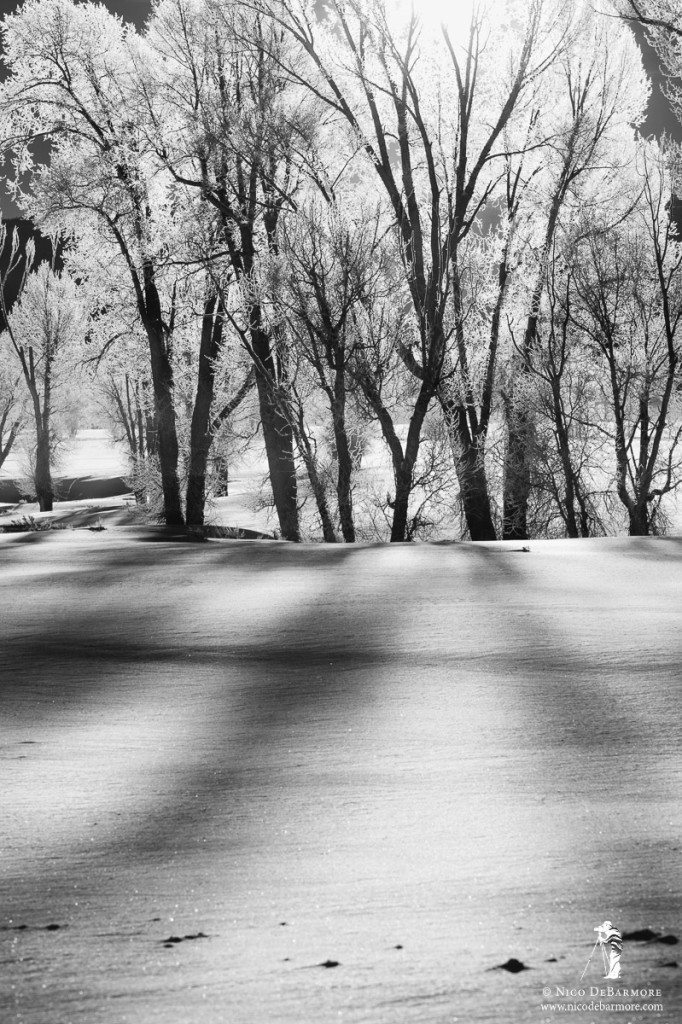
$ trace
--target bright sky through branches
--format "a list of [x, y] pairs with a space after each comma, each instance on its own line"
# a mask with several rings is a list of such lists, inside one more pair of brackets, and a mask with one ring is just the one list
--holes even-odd
[[453, 41], [463, 42], [468, 33], [473, 10], [477, 7], [489, 6], [490, 2], [481, 4], [475, 0], [388, 0], [388, 4], [406, 18], [413, 8], [423, 25], [431, 29], [438, 28], [442, 23], [446, 26]]

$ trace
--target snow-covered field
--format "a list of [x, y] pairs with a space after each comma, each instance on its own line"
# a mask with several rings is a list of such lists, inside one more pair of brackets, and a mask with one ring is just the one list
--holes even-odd
[[[129, 464], [124, 444], [113, 441], [108, 431], [101, 429], [78, 430], [76, 436], [64, 444], [54, 471], [56, 476], [76, 477], [81, 476], [126, 474]], [[19, 445], [10, 455], [0, 470], [0, 478], [14, 477], [22, 478], [30, 474], [30, 463], [26, 451]]]
[[[2, 719], [0, 1020], [5, 1024], [411, 1024], [482, 1021], [553, 1022], [560, 1012], [542, 1009], [544, 987], [577, 988], [598, 925], [606, 916], [621, 928], [680, 933], [680, 540], [531, 542], [529, 553], [507, 544], [336, 547], [234, 542], [197, 544], [147, 540], [131, 527], [94, 534], [80, 531], [0, 536]], [[623, 958], [623, 987], [660, 989], [663, 1011], [571, 1012], [573, 1021], [675, 1022], [682, 1011], [677, 946], [627, 942]], [[515, 975], [492, 968], [515, 956], [533, 969]], [[595, 958], [582, 986], [603, 986]]]

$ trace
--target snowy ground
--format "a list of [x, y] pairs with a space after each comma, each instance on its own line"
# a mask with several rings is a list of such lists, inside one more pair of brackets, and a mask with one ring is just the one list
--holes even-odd
[[[81, 512], [100, 508], [102, 523], [121, 525], [139, 523], [140, 515], [132, 514], [132, 495], [123, 496], [116, 487], [119, 478], [129, 479], [130, 467], [125, 445], [114, 442], [106, 429], [81, 430], [62, 450], [59, 462], [53, 471], [59, 499], [55, 504], [55, 514], [49, 518], [82, 524], [85, 517]], [[276, 529], [276, 518], [272, 509], [263, 506], [259, 498], [266, 468], [265, 460], [257, 455], [252, 455], [233, 466], [228, 497], [208, 500], [207, 521], [213, 524], [269, 533]], [[3, 498], [3, 482], [13, 481], [19, 485], [21, 490], [30, 489], [31, 484], [21, 485], [31, 476], [27, 454], [20, 449], [12, 453], [0, 470], [0, 525], [25, 517], [42, 518], [35, 502], [18, 503], [8, 497]], [[91, 494], [90, 499], [72, 500], [63, 483], [64, 479], [74, 482], [85, 495]], [[106, 499], [98, 499], [93, 496], [101, 492], [113, 496]]]
[[[60, 450], [58, 463], [54, 468], [55, 475], [68, 477], [89, 476], [94, 474], [102, 476], [112, 476], [124, 474], [128, 471], [129, 465], [125, 444], [114, 442], [109, 432], [102, 429], [85, 429], [78, 431], [75, 437], [65, 442]], [[25, 449], [19, 444], [12, 452], [0, 470], [0, 478], [22, 478], [30, 475], [30, 461]]]
[[[80, 531], [0, 536], [2, 723], [0, 1021], [15, 1024], [448, 1024], [455, 1021], [554, 1022], [560, 1013], [542, 1009], [544, 987], [576, 987], [592, 946], [593, 928], [607, 916], [624, 930], [645, 927], [680, 935], [680, 540], [532, 542], [528, 553], [506, 544], [341, 547], [229, 542], [198, 544], [145, 540], [135, 529], [118, 527], [96, 534]], [[663, 1011], [570, 1013], [571, 1020], [674, 1023], [682, 1009], [677, 947], [626, 942], [622, 986], [660, 989]], [[533, 968], [515, 975], [489, 969], [515, 956]], [[594, 960], [583, 987], [603, 985]], [[163, 943], [202, 932], [206, 938]]]

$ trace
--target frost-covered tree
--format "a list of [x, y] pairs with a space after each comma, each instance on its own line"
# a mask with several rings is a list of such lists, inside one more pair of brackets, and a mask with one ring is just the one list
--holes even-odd
[[682, 251], [678, 231], [671, 218], [672, 170], [680, 161], [679, 151], [660, 151], [652, 144], [642, 144], [639, 159], [643, 187], [642, 202], [632, 216], [615, 229], [586, 232], [576, 248], [572, 271], [575, 284], [575, 300], [570, 311], [571, 322], [584, 334], [596, 359], [601, 401], [587, 412], [598, 431], [612, 439], [616, 493], [626, 512], [630, 535], [646, 535], [660, 529], [661, 501], [679, 485], [682, 460], [682, 412], [679, 405], [680, 361], [682, 354]]
[[[254, 381], [225, 312], [224, 304], [229, 302], [229, 288], [223, 278], [220, 261], [209, 258], [210, 235], [175, 251], [176, 265], [167, 269], [163, 285], [172, 292], [168, 300], [174, 308], [170, 354], [178, 447], [178, 480], [185, 493], [186, 525], [203, 526], [204, 520], [209, 462], [216, 436], [250, 391]], [[144, 333], [123, 267], [115, 277], [107, 258], [81, 239], [69, 250], [69, 265], [84, 282], [91, 310], [88, 361], [104, 409], [117, 437], [126, 442], [130, 455], [134, 486], [139, 503], [155, 509], [159, 480], [159, 436], [149, 363], [144, 351]], [[101, 303], [106, 280], [106, 303]]]
[[682, 8], [678, 0], [612, 0], [616, 9], [626, 21], [642, 26], [649, 41], [658, 54], [662, 70], [666, 78], [665, 90], [679, 121], [682, 125]]
[[[525, 539], [529, 538], [528, 507], [531, 495], [534, 430], [528, 375], [532, 373], [533, 349], [537, 347], [541, 305], [550, 257], [559, 258], [563, 231], [579, 213], [595, 206], [611, 210], [612, 216], [636, 200], [636, 186], [628, 169], [637, 156], [634, 127], [644, 118], [649, 92], [638, 49], [631, 32], [619, 23], [606, 19], [589, 5], [576, 3], [568, 40], [559, 59], [544, 74], [537, 99], [536, 130], [548, 141], [535, 154], [533, 177], [526, 199], [533, 204], [525, 228], [529, 242], [524, 268], [528, 280], [525, 304], [517, 292], [516, 299], [526, 316], [518, 326], [518, 347], [503, 395], [507, 427], [503, 505], [503, 538]], [[518, 309], [510, 315], [518, 323]]]
[[82, 352], [84, 321], [76, 285], [67, 274], [55, 272], [47, 263], [43, 263], [28, 276], [20, 298], [8, 318], [7, 331], [28, 392], [35, 434], [33, 468], [34, 484], [41, 511], [52, 511], [54, 499], [51, 463], [58, 438], [54, 426], [55, 416], [73, 384]]
[[299, 540], [296, 471], [292, 419], [286, 410], [287, 368], [275, 334], [265, 315], [257, 284], [260, 264], [277, 253], [279, 222], [286, 211], [293, 208], [300, 161], [305, 161], [314, 124], [302, 94], [282, 70], [284, 42], [281, 33], [247, 4], [209, 0], [160, 0], [145, 33], [146, 58], [138, 63], [138, 118], [147, 125], [148, 142], [177, 186], [193, 194], [210, 212], [241, 294], [241, 308], [232, 319], [253, 362], [271, 486], [283, 537]]
[[[451, 433], [469, 533], [476, 539], [495, 537], [484, 463], [490, 404], [485, 359], [473, 358], [482, 373], [474, 373], [466, 322], [469, 309], [464, 280], [469, 266], [468, 244], [485, 208], [503, 191], [506, 152], [522, 147], [528, 99], [538, 78], [556, 57], [563, 34], [562, 5], [536, 0], [530, 4], [478, 5], [469, 18], [456, 17], [455, 27], [422, 24], [414, 7], [371, 1], [326, 4], [320, 19], [314, 4], [299, 0], [264, 3], [263, 8], [298, 46], [298, 58], [288, 65], [289, 74], [325, 104], [338, 138], [344, 130], [362, 158], [357, 174], [372, 173], [389, 202], [395, 225], [397, 258], [403, 269], [403, 294], [399, 302], [411, 304], [418, 332], [401, 347], [403, 362], [418, 383], [410, 446], [418, 449], [421, 430], [431, 402], [437, 397], [443, 407]], [[404, 534], [405, 524], [396, 523], [396, 540]]]
[[348, 191], [317, 189], [286, 223], [281, 237], [280, 258], [273, 264], [270, 284], [271, 302], [280, 315], [283, 326], [301, 360], [300, 375], [307, 378], [313, 391], [321, 392], [333, 442], [334, 488], [343, 541], [354, 542], [356, 538], [353, 504], [353, 477], [355, 461], [349, 420], [357, 420], [357, 403], [352, 402], [354, 358], [363, 342], [358, 325], [365, 307], [376, 299], [385, 258], [379, 239], [382, 221], [381, 213]]
[[[18, 12], [4, 19], [4, 50], [9, 76], [0, 88], [2, 134], [16, 169], [14, 196], [39, 222], [56, 226], [108, 249], [112, 263], [124, 266], [148, 343], [166, 521], [177, 524], [183, 521], [177, 470], [178, 453], [171, 358], [173, 305], [164, 302], [164, 275], [172, 242], [168, 237], [173, 225], [172, 196], [147, 143], [144, 127], [135, 121], [132, 90], [140, 40], [102, 6], [76, 4], [70, 0], [27, 0]], [[46, 139], [50, 144], [50, 160], [45, 163], [35, 146]]]

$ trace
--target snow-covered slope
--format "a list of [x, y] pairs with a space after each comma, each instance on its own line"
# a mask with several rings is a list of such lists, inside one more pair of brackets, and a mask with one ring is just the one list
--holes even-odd
[[[283, 544], [146, 542], [132, 529], [92, 534], [77, 532], [0, 537], [3, 775], [0, 822], [3, 970], [0, 1020], [19, 1024], [297, 1024], [555, 1020], [556, 1012], [542, 1011], [543, 987], [575, 987], [592, 948], [594, 927], [607, 917], [619, 927], [680, 932], [680, 629], [682, 540], [628, 540], [531, 543], [528, 553], [511, 544], [302, 548]], [[674, 1021], [682, 1008], [673, 946], [625, 943], [622, 985], [660, 989], [665, 1012], [632, 1012], [621, 1021]], [[534, 969], [516, 975], [487, 970], [515, 956]], [[583, 986], [603, 984], [594, 959]], [[588, 1012], [570, 1014], [575, 1022], [598, 1019]]]

